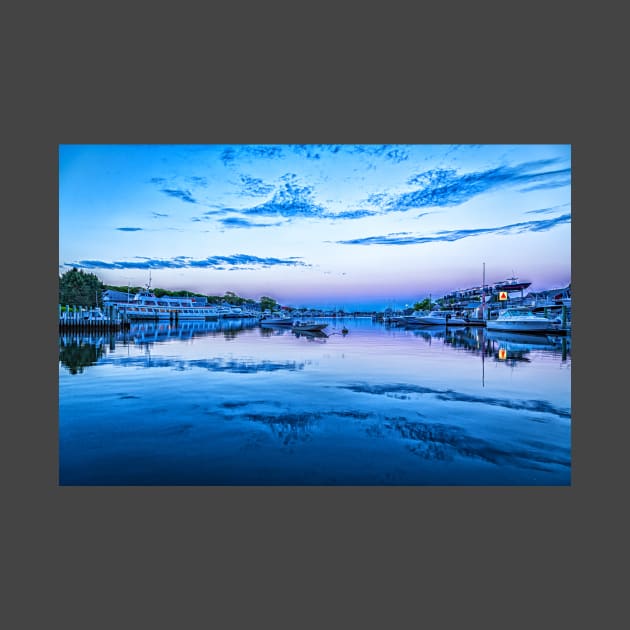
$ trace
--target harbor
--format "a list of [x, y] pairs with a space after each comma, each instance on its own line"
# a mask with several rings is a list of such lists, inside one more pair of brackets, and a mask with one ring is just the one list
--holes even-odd
[[[384, 309], [380, 311], [347, 313], [354, 316], [370, 316], [375, 321], [401, 327], [434, 326], [476, 326], [507, 329], [516, 332], [544, 332], [551, 329], [558, 334], [570, 334], [572, 323], [571, 285], [542, 292], [523, 294], [532, 282], [522, 282], [513, 277], [503, 281], [448, 293], [434, 300], [430, 297], [423, 302], [427, 308]], [[109, 290], [104, 291], [93, 307], [59, 305], [59, 330], [81, 327], [87, 329], [122, 329], [137, 321], [165, 321], [176, 325], [181, 321], [216, 321], [228, 319], [244, 319], [257, 322], [264, 326], [281, 325], [323, 330], [313, 318], [345, 316], [346, 313], [315, 308], [296, 309], [278, 306], [278, 311], [264, 310], [256, 302], [244, 308], [224, 303], [217, 305], [208, 303], [206, 297], [158, 297], [149, 285], [132, 295]], [[299, 321], [307, 317], [309, 322]]]
[[144, 145], [59, 145], [59, 481], [60, 485], [571, 485], [571, 384], [573, 319], [571, 273], [571, 145]]

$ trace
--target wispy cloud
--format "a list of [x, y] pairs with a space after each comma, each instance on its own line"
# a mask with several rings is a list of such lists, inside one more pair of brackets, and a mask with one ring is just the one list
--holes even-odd
[[480, 235], [495, 234], [515, 234], [527, 232], [537, 232], [549, 230], [559, 224], [570, 223], [572, 214], [566, 214], [559, 217], [544, 220], [523, 222], [491, 228], [483, 228], [459, 230], [441, 231], [432, 236], [409, 235], [409, 233], [393, 233], [386, 235], [337, 241], [339, 244], [362, 245], [399, 245], [420, 244], [436, 242], [449, 242]]
[[249, 221], [249, 220], [237, 217], [222, 218], [218, 221], [225, 227], [230, 228], [244, 228], [265, 227], [269, 227], [281, 225], [284, 222], [266, 223], [257, 223]]
[[273, 159], [282, 157], [283, 151], [281, 146], [271, 145], [238, 145], [240, 146], [226, 148], [222, 153], [220, 158], [224, 165], [228, 166], [239, 160], [253, 158], [264, 158]]
[[269, 194], [274, 190], [274, 186], [270, 184], [265, 184], [262, 179], [252, 177], [242, 174], [240, 179], [244, 187], [240, 194], [248, 196], [263, 196]]
[[338, 153], [355, 154], [362, 154], [367, 157], [380, 158], [398, 163], [409, 159], [408, 150], [402, 145], [383, 144], [379, 145], [335, 144], [290, 144], [286, 145], [245, 145], [226, 148], [219, 157], [225, 166], [230, 166], [240, 160], [247, 160], [253, 158], [280, 159], [285, 157], [289, 153], [311, 160], [320, 160], [325, 154], [334, 155]]
[[357, 219], [375, 215], [380, 214], [374, 211], [366, 210], [353, 210], [351, 211], [344, 211], [337, 213], [327, 213], [322, 217], [332, 219]]
[[282, 177], [282, 183], [273, 195], [272, 199], [262, 204], [249, 208], [237, 210], [240, 214], [262, 216], [305, 217], [319, 217], [326, 214], [326, 210], [313, 200], [313, 186], [301, 186], [296, 175], [292, 174], [287, 174]]
[[532, 191], [541, 190], [552, 189], [571, 185], [571, 180], [570, 176], [565, 178], [559, 178], [554, 181], [533, 185], [525, 188], [521, 188], [519, 192], [528, 192]]
[[116, 230], [121, 231], [129, 232], [142, 231], [143, 229], [144, 228], [136, 227], [117, 227]]
[[174, 197], [186, 202], [194, 204], [199, 202], [191, 195], [190, 191], [181, 189], [169, 188], [162, 188], [161, 191], [167, 195]]
[[190, 183], [195, 186], [202, 187], [206, 187], [207, 185], [207, 181], [206, 177], [198, 176], [190, 176], [186, 178], [186, 181]]
[[152, 212], [153, 217], [158, 218], [162, 218], [170, 216], [168, 214], [156, 212], [154, 212], [156, 211]]
[[184, 256], [179, 256], [168, 259], [163, 259], [140, 257], [136, 260], [126, 261], [114, 261], [84, 260], [66, 264], [66, 266], [76, 267], [80, 269], [172, 269], [195, 268], [208, 268], [223, 269], [225, 265], [230, 265], [232, 270], [266, 268], [277, 266], [293, 267], [298, 266], [310, 267], [311, 265], [301, 261], [301, 257], [291, 257], [283, 259], [272, 257], [263, 258], [244, 254], [236, 254], [229, 256], [214, 256], [201, 259], [194, 259]]
[[530, 185], [525, 190], [562, 187], [570, 184], [570, 168], [552, 169], [557, 160], [551, 159], [527, 162], [514, 166], [506, 165], [484, 171], [461, 173], [453, 169], [433, 169], [419, 173], [407, 179], [407, 184], [416, 188], [410, 191], [396, 194], [374, 193], [368, 197], [367, 202], [386, 211], [405, 211], [419, 208], [453, 206], [459, 205], [479, 195], [504, 187]]
[[558, 206], [554, 206], [547, 208], [543, 208], [534, 210], [526, 211], [525, 214], [546, 214], [550, 213], [555, 212], [560, 208], [566, 207], [570, 205], [570, 203], [565, 203], [567, 204], [562, 204]]

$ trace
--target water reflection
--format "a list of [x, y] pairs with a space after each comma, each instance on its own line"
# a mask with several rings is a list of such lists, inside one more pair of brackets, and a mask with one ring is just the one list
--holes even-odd
[[131, 340], [136, 344], [151, 344], [157, 342], [171, 340], [188, 340], [196, 337], [221, 335], [227, 340], [233, 340], [239, 333], [257, 326], [257, 322], [250, 318], [245, 319], [230, 319], [214, 321], [186, 321], [175, 324], [164, 322], [148, 322], [132, 324], [131, 328], [121, 335], [123, 340]]
[[293, 331], [294, 337], [298, 338], [302, 337], [309, 341], [319, 341], [324, 342], [328, 337], [328, 335], [322, 331]]
[[570, 418], [571, 414], [570, 410], [555, 407], [546, 401], [533, 399], [529, 400], [515, 400], [511, 398], [500, 398], [484, 396], [477, 396], [455, 391], [448, 389], [437, 389], [411, 384], [372, 385], [365, 383], [341, 385], [338, 388], [366, 394], [379, 395], [402, 400], [410, 400], [414, 397], [426, 395], [432, 395], [438, 400], [448, 402], [454, 402], [477, 403], [514, 410], [550, 414], [565, 418]]
[[[109, 356], [115, 352], [117, 343], [127, 347], [134, 345], [145, 349], [147, 357], [116, 357], [117, 364], [150, 367], [172, 367], [178, 369], [201, 367], [215, 371], [253, 372], [280, 369], [302, 369], [303, 365], [295, 362], [247, 362], [235, 360], [228, 365], [224, 360], [184, 361], [165, 358], [151, 359], [150, 350], [154, 344], [169, 341], [183, 341], [206, 336], [220, 336], [227, 341], [232, 341], [247, 331], [256, 330], [259, 337], [289, 337], [310, 342], [326, 343], [332, 334], [344, 339], [348, 336], [335, 330], [329, 334], [323, 331], [313, 332], [294, 331], [288, 326], [260, 325], [253, 319], [229, 319], [216, 321], [200, 322], [193, 321], [176, 324], [165, 322], [135, 322], [128, 330], [106, 335], [99, 333], [91, 335], [60, 335], [59, 340], [59, 361], [72, 374], [82, 373], [85, 368], [104, 361], [114, 362]], [[397, 329], [405, 337], [422, 339], [429, 345], [436, 343], [454, 350], [481, 356], [483, 382], [483, 362], [485, 358], [511, 367], [532, 362], [532, 352], [559, 354], [565, 363], [571, 354], [571, 336], [488, 331], [482, 327], [460, 327], [452, 328], [436, 327]], [[376, 339], [379, 332], [389, 330], [387, 326], [371, 327]]]
[[554, 466], [570, 467], [570, 448], [560, 449], [555, 445], [551, 445], [540, 442], [524, 441], [525, 446], [504, 445], [471, 435], [460, 426], [444, 424], [409, 421], [405, 418], [391, 418], [384, 423], [385, 428], [395, 431], [403, 438], [409, 441], [409, 450], [424, 459], [446, 461], [453, 461], [457, 456], [469, 459], [477, 459], [498, 466], [511, 466], [539, 471], [550, 472]]
[[497, 361], [513, 367], [519, 362], [531, 362], [529, 355], [532, 351], [543, 351], [561, 354], [563, 362], [567, 360], [571, 349], [571, 337], [563, 335], [536, 334], [515, 332], [489, 331], [482, 327], [460, 327], [454, 328], [434, 327], [421, 329], [415, 328], [409, 330], [412, 335], [424, 339], [429, 345], [436, 340], [451, 348], [470, 352], [492, 358]]
[[[490, 333], [481, 327], [395, 329], [363, 319], [349, 318], [343, 322], [350, 332], [344, 338], [341, 322], [335, 322], [322, 334], [297, 333], [289, 327], [261, 327], [253, 322], [136, 323], [127, 332], [59, 337], [60, 382], [60, 483], [196, 484], [303, 483], [343, 484], [366, 483], [469, 483], [567, 484], [570, 480], [571, 417], [570, 380], [569, 367], [570, 337]], [[521, 365], [519, 370], [504, 370], [501, 365]]]
[[85, 368], [96, 364], [104, 355], [104, 346], [102, 339], [88, 340], [77, 338], [70, 338], [63, 336], [59, 338], [59, 362], [72, 374], [82, 373]]
[[314, 426], [315, 422], [321, 418], [321, 414], [317, 413], [297, 413], [295, 414], [281, 414], [277, 415], [259, 414], [249, 414], [242, 416], [246, 420], [264, 424], [270, 429], [273, 436], [282, 442], [284, 447], [302, 441], [309, 441], [312, 437], [311, 433]]

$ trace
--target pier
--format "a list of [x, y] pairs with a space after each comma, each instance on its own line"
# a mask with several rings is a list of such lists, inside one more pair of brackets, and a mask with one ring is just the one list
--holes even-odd
[[128, 330], [130, 326], [130, 321], [111, 307], [104, 313], [100, 308], [66, 307], [59, 306], [59, 332], [115, 332], [123, 330]]

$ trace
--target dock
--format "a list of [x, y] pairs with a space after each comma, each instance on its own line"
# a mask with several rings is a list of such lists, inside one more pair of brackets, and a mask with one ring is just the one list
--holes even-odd
[[59, 332], [115, 332], [129, 329], [130, 325], [130, 321], [111, 309], [106, 314], [99, 308], [70, 307], [66, 306], [64, 310], [60, 305], [59, 308]]

